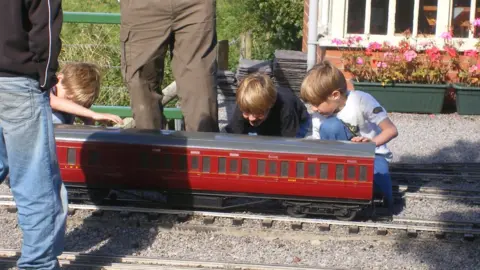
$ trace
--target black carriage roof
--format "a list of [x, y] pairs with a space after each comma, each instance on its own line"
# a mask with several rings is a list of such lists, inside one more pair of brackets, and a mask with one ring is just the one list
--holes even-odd
[[375, 145], [372, 143], [355, 143], [344, 141], [329, 141], [291, 138], [267, 136], [253, 136], [223, 133], [174, 131], [164, 130], [153, 130], [108, 128], [91, 126], [75, 125], [55, 125], [55, 134], [56, 140], [67, 141], [79, 141], [117, 143], [124, 143], [142, 145], [165, 146], [172, 146], [179, 147], [183, 146], [213, 149], [238, 150], [250, 150], [262, 152], [310, 154], [317, 155], [348, 156], [373, 158], [375, 154]]

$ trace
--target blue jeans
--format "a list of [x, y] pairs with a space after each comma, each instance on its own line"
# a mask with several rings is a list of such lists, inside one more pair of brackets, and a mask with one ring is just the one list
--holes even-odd
[[23, 234], [23, 243], [20, 258], [17, 263], [19, 269], [60, 269], [57, 258], [63, 251], [67, 211], [67, 193], [61, 179], [57, 158], [49, 95], [48, 91], [42, 92], [37, 81], [28, 78], [18, 77], [0, 77], [0, 135], [0, 181], [4, 180], [6, 175], [9, 174], [11, 188], [18, 211], [18, 221]]
[[[376, 154], [374, 162], [374, 192], [382, 194], [384, 196], [385, 204], [391, 211], [393, 207], [393, 197], [391, 177], [389, 173], [389, 165], [385, 157]], [[327, 119], [321, 124], [320, 129], [320, 138], [323, 140], [340, 140], [349, 141], [352, 139], [353, 135], [343, 123], [336, 117], [332, 116]]]

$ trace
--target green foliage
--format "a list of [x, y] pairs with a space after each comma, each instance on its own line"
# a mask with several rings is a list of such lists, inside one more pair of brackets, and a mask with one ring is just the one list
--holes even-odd
[[[241, 53], [240, 49], [241, 45], [240, 34], [248, 32], [252, 33], [252, 59], [272, 59], [275, 49], [284, 49], [301, 50], [303, 7], [303, 0], [217, 0], [217, 30], [218, 40], [229, 40], [229, 70], [236, 70]], [[103, 72], [102, 83], [102, 91], [96, 105], [113, 105], [128, 106], [130, 98], [122, 80], [120, 69], [120, 58], [119, 25], [99, 25], [64, 23], [62, 31], [63, 50], [60, 56], [60, 65], [72, 61], [86, 61], [96, 63], [101, 67]], [[120, 5], [117, 0], [62, 0], [63, 11], [120, 13]], [[165, 71], [164, 78], [161, 88], [165, 87], [174, 81], [171, 69], [171, 56], [167, 53], [165, 61]], [[174, 106], [173, 101], [168, 106]]]
[[275, 49], [284, 49], [301, 50], [303, 18], [303, 0], [297, 0], [220, 0], [217, 4], [218, 15], [217, 13], [219, 25], [217, 31], [220, 39], [228, 39], [231, 45], [230, 61], [236, 68], [240, 54], [240, 47], [241, 45], [240, 34], [250, 32], [252, 35], [252, 58], [257, 59], [272, 59]]

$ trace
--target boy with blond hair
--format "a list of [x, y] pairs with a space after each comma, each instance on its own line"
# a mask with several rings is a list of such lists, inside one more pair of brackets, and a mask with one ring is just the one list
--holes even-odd
[[260, 73], [256, 73], [248, 76], [242, 81], [238, 88], [236, 95], [236, 107], [232, 117], [224, 130], [229, 133], [271, 136], [294, 137], [304, 138], [307, 133], [310, 123], [310, 116], [303, 102], [289, 89], [279, 87], [275, 88], [272, 80], [266, 75]]
[[392, 158], [392, 154], [386, 144], [398, 135], [397, 129], [388, 116], [386, 111], [372, 95], [361, 91], [347, 91], [347, 82], [342, 72], [327, 61], [314, 66], [307, 74], [301, 86], [301, 98], [312, 105], [312, 110], [316, 113], [312, 114], [312, 137], [316, 139], [329, 140], [345, 140], [355, 142], [365, 142], [376, 143], [376, 154], [374, 166], [374, 178], [375, 192], [381, 192], [390, 211], [393, 207], [392, 188], [388, 165]]
[[52, 116], [54, 124], [73, 124], [76, 116], [80, 117], [86, 124], [93, 124], [92, 120], [101, 121], [111, 121], [121, 125], [123, 122], [121, 118], [112, 114], [97, 113], [89, 109], [92, 105], [99, 95], [101, 78], [99, 68], [95, 64], [87, 63], [67, 63], [60, 71], [57, 76], [59, 82], [51, 89], [50, 96], [50, 104], [52, 108]]

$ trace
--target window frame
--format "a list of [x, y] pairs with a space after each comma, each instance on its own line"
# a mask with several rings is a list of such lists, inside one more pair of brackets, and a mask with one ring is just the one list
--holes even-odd
[[[344, 39], [350, 36], [361, 36], [363, 40], [359, 45], [366, 48], [370, 42], [377, 42], [382, 43], [387, 40], [393, 45], [399, 45], [397, 44], [405, 38], [400, 34], [395, 34], [395, 13], [396, 5], [400, 0], [389, 0], [387, 28], [387, 35], [377, 35], [369, 34], [370, 30], [371, 0], [366, 0], [364, 28], [365, 28], [364, 34], [347, 34], [348, 6], [349, 0], [332, 0], [328, 1], [320, 1], [319, 5], [318, 36], [318, 46], [335, 48], [338, 46], [333, 44], [332, 40], [337, 38]], [[422, 44], [423, 41], [427, 41], [434, 40], [442, 51], [443, 49], [444, 41], [441, 37], [442, 33], [447, 31], [451, 25], [454, 0], [437, 0], [436, 28], [434, 35], [425, 37], [418, 36], [418, 19], [420, 4], [420, 0], [414, 0], [414, 18], [411, 38], [416, 40], [416, 44]], [[475, 45], [478, 41], [470, 31], [469, 37], [452, 37], [453, 42], [461, 41], [464, 43], [457, 48], [460, 51], [475, 49]], [[471, 23], [474, 21], [477, 7], [476, 0], [471, 0], [469, 19]], [[328, 25], [324, 25], [325, 20], [319, 16], [328, 15]], [[348, 47], [345, 45], [337, 45], [341, 48]], [[332, 12], [336, 10], [344, 10], [344, 12]], [[422, 49], [421, 45], [417, 45], [418, 50]]]

